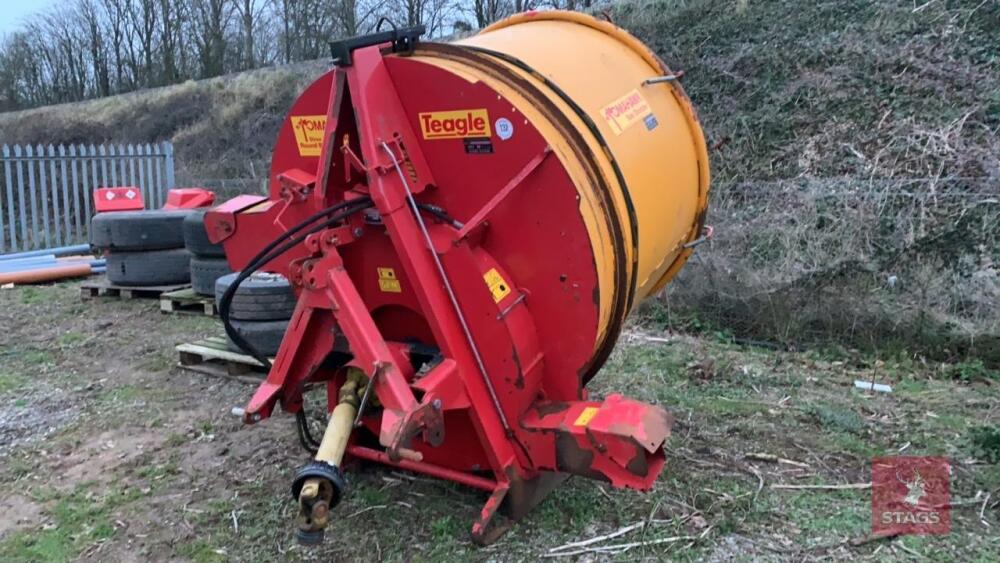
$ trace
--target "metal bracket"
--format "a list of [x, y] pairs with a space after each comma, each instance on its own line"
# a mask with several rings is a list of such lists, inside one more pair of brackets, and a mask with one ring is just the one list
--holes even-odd
[[682, 248], [687, 249], [695, 247], [699, 245], [712, 239], [714, 232], [714, 226], [705, 226], [702, 231], [703, 235], [694, 240], [683, 245]]
[[352, 54], [354, 50], [366, 47], [387, 43], [391, 43], [391, 52], [407, 54], [413, 51], [421, 36], [427, 31], [424, 25], [403, 28], [354, 37], [329, 43], [334, 64], [340, 67], [347, 67], [352, 66], [353, 62]]
[[647, 79], [642, 82], [642, 86], [662, 83], [673, 82], [681, 79], [686, 73], [682, 70], [671, 74], [655, 77]]
[[547, 145], [542, 151], [526, 163], [523, 168], [508, 181], [506, 185], [497, 192], [473, 217], [468, 220], [455, 236], [455, 242], [461, 241], [486, 220], [487, 216], [516, 188], [539, 166], [552, 151], [551, 147]]

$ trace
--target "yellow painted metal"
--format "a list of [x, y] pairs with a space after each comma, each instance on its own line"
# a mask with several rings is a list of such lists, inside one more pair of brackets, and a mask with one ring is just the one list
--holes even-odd
[[[627, 302], [633, 305], [657, 291], [673, 277], [693, 251], [684, 245], [699, 238], [707, 205], [709, 186], [709, 166], [704, 137], [691, 103], [677, 81], [643, 84], [646, 80], [672, 74], [666, 65], [638, 40], [613, 24], [576, 12], [546, 11], [519, 14], [490, 26], [477, 35], [457, 42], [465, 50], [431, 49], [417, 51], [416, 57], [471, 80], [484, 82], [513, 104], [549, 143], [578, 189], [581, 213], [591, 238], [600, 289], [600, 325], [595, 349], [623, 320], [628, 308], [613, 312], [617, 292], [630, 291]], [[616, 251], [615, 229], [606, 210], [609, 200], [622, 231]], [[624, 263], [625, 273], [615, 265]]]
[[359, 399], [358, 392], [366, 383], [367, 379], [362, 370], [355, 368], [349, 368], [347, 377], [339, 392], [339, 401], [332, 412], [316, 455], [314, 459], [339, 467], [343, 458], [357, 412]]

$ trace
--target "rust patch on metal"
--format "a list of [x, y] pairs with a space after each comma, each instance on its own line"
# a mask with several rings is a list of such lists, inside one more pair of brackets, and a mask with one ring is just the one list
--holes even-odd
[[542, 403], [536, 403], [535, 409], [539, 416], [542, 417], [562, 412], [569, 408], [569, 403], [561, 402], [544, 402]]
[[516, 348], [512, 347], [512, 359], [516, 367], [517, 376], [514, 382], [514, 386], [519, 390], [523, 390], [525, 386], [524, 377], [524, 371], [519, 358]]
[[537, 477], [530, 479], [523, 479], [518, 476], [509, 476], [510, 482], [508, 494], [500, 508], [501, 513], [508, 518], [516, 522], [522, 518], [543, 500], [564, 481], [569, 478], [568, 474], [543, 471]]
[[560, 434], [556, 440], [556, 460], [557, 468], [562, 471], [610, 483], [609, 477], [592, 468], [594, 456], [592, 451], [582, 448], [576, 441], [574, 437], [568, 434]]
[[633, 474], [644, 478], [649, 472], [647, 457], [642, 448], [637, 445], [636, 450], [636, 455], [630, 460], [626, 466], [626, 469]]

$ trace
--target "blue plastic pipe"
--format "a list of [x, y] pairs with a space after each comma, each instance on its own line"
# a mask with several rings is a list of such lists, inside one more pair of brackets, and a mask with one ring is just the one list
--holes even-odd
[[28, 270], [52, 266], [55, 266], [59, 263], [53, 258], [48, 258], [42, 257], [37, 259], [29, 259], [5, 261], [0, 261], [0, 272], [8, 273], [13, 272]]
[[3, 264], [16, 264], [23, 263], [42, 262], [46, 261], [53, 262], [57, 259], [54, 254], [42, 255], [29, 257], [9, 259], [0, 261]]
[[14, 260], [18, 259], [36, 257], [49, 255], [58, 256], [64, 256], [76, 254], [90, 254], [90, 246], [86, 244], [75, 245], [29, 251], [2, 255], [0, 255], [0, 261]]

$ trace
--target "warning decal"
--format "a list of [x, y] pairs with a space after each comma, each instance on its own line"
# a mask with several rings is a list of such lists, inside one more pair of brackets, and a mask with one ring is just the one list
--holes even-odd
[[505, 297], [511, 293], [511, 289], [509, 285], [498, 272], [496, 268], [491, 268], [484, 276], [484, 280], [489, 288], [495, 302], [498, 303]]
[[401, 286], [399, 281], [393, 268], [383, 267], [377, 268], [379, 281], [379, 287], [382, 292], [395, 293], [401, 293]]
[[600, 410], [596, 407], [586, 407], [577, 418], [574, 423], [574, 426], [586, 426], [597, 413]]
[[651, 115], [652, 111], [648, 103], [642, 96], [638, 90], [634, 89], [601, 109], [602, 115], [616, 134], [620, 134], [633, 125], [644, 121], [647, 116]]
[[304, 157], [320, 156], [321, 152], [325, 129], [327, 119], [325, 115], [314, 115], [310, 116], [291, 116], [291, 122], [300, 155]]

